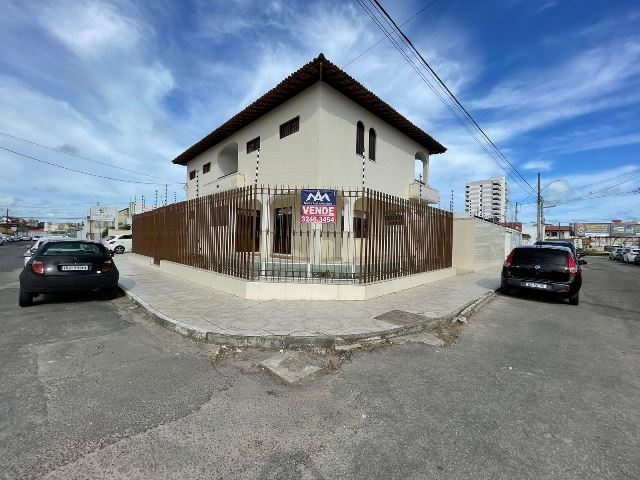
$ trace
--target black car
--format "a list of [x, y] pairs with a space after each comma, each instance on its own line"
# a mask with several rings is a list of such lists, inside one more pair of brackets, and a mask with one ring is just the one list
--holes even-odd
[[501, 277], [502, 293], [509, 295], [513, 289], [534, 290], [565, 296], [571, 305], [579, 305], [579, 293], [582, 282], [582, 274], [580, 265], [587, 262], [577, 259], [569, 247], [550, 245], [533, 245], [515, 247], [504, 262]]
[[98, 243], [83, 240], [71, 241], [59, 241], [51, 240], [40, 247], [26, 264], [20, 275], [19, 304], [22, 308], [31, 305], [34, 297], [40, 294], [59, 293], [77, 291], [107, 291], [112, 297], [117, 294], [119, 273], [110, 254], [104, 246]]

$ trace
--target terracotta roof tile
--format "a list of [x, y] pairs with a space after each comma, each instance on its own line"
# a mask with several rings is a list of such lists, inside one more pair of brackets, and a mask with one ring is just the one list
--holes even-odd
[[377, 116], [425, 148], [432, 154], [444, 153], [447, 149], [421, 129], [416, 126], [386, 103], [322, 55], [322, 53], [317, 57], [286, 78], [275, 87], [178, 156], [173, 160], [174, 164], [186, 165], [188, 161], [219, 143], [251, 123], [284, 103], [319, 81], [324, 82], [356, 103]]

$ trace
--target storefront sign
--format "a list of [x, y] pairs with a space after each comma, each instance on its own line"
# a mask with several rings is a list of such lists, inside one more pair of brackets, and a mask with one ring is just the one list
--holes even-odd
[[619, 223], [611, 225], [611, 236], [618, 237], [633, 237], [640, 236], [640, 224], [630, 223]]
[[336, 223], [336, 190], [314, 189], [301, 189], [301, 206], [300, 219], [301, 223]]
[[577, 223], [575, 228], [576, 236], [581, 237], [609, 236], [611, 224], [609, 223]]
[[116, 217], [116, 213], [115, 208], [98, 206], [94, 206], [90, 208], [89, 220], [96, 221], [103, 221], [114, 222]]

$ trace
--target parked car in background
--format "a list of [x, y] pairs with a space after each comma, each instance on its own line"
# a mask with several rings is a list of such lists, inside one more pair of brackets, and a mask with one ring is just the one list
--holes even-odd
[[611, 260], [615, 260], [615, 258], [616, 254], [624, 247], [613, 247], [609, 252], [609, 259]]
[[628, 263], [634, 263], [635, 257], [639, 255], [640, 253], [640, 248], [631, 248], [630, 250], [623, 254], [622, 259], [623, 262]]
[[119, 273], [110, 254], [104, 246], [97, 242], [73, 239], [68, 241], [50, 240], [44, 243], [29, 260], [23, 269], [19, 277], [20, 282], [18, 303], [22, 307], [31, 306], [33, 298], [41, 294], [51, 294], [78, 291], [93, 291], [106, 290], [111, 297], [117, 294]]
[[127, 251], [131, 251], [132, 247], [132, 234], [121, 234], [123, 235], [118, 235], [108, 240], [103, 241], [103, 245], [112, 253], [121, 254]]
[[536, 241], [533, 245], [543, 245], [560, 246], [569, 248], [576, 259], [580, 256], [577, 252], [577, 250], [573, 242], [566, 240], [545, 240], [543, 241]]
[[614, 260], [622, 261], [624, 256], [627, 252], [631, 250], [631, 248], [622, 248], [616, 252], [614, 256]]
[[42, 237], [37, 240], [33, 246], [29, 247], [23, 255], [24, 261], [25, 266], [29, 260], [36, 252], [41, 245], [51, 240], [62, 241], [72, 241], [77, 239], [66, 237]]
[[636, 255], [635, 260], [634, 258], [634, 263], [635, 265], [639, 265], [640, 267], [640, 255]]
[[582, 283], [582, 274], [580, 266], [584, 261], [575, 257], [571, 249], [564, 246], [548, 245], [528, 245], [514, 248], [506, 259], [504, 263], [501, 275], [501, 282], [502, 292], [507, 295], [511, 294], [515, 289], [542, 291], [550, 294], [564, 296], [573, 305], [579, 305], [579, 294]]

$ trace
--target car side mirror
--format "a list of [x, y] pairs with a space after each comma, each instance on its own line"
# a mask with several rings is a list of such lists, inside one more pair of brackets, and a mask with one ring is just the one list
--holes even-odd
[[579, 259], [578, 262], [579, 265], [583, 265], [587, 264], [587, 261], [583, 259]]

